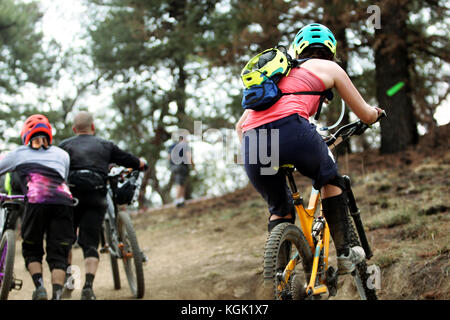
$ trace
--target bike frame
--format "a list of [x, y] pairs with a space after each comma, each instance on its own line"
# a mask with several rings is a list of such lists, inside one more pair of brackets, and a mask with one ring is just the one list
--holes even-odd
[[[325, 293], [328, 291], [325, 281], [325, 272], [328, 267], [328, 263], [330, 236], [329, 228], [323, 216], [320, 203], [320, 191], [312, 188], [308, 205], [305, 209], [300, 193], [297, 189], [292, 174], [294, 170], [294, 165], [289, 164], [282, 167], [288, 179], [301, 230], [307, 241], [314, 257], [312, 270], [308, 285], [306, 290], [308, 295], [315, 295]], [[287, 265], [283, 273], [284, 282], [279, 285], [284, 287], [287, 283], [299, 260], [298, 252], [290, 261]], [[313, 229], [314, 221], [320, 221], [324, 221], [322, 229], [315, 240], [311, 232], [305, 232]], [[320, 264], [321, 257], [324, 261]], [[319, 285], [316, 285], [317, 278]], [[323, 255], [321, 256], [322, 251]]]
[[[324, 294], [328, 292], [328, 288], [326, 284], [326, 272], [328, 268], [329, 249], [330, 239], [330, 232], [322, 211], [320, 199], [320, 191], [313, 188], [310, 195], [308, 206], [305, 208], [303, 204], [303, 200], [297, 188], [293, 177], [294, 165], [290, 164], [286, 164], [281, 167], [287, 177], [292, 194], [294, 204], [300, 225], [300, 229], [309, 245], [311, 251], [313, 255], [313, 264], [309, 281], [306, 290], [307, 296]], [[366, 130], [369, 126], [359, 121], [341, 127], [336, 133], [327, 139], [325, 141], [331, 150], [354, 134], [360, 134]], [[288, 284], [289, 278], [299, 261], [298, 251], [287, 265], [283, 273], [283, 282], [280, 282], [278, 289], [281, 291]], [[361, 222], [359, 219], [359, 210], [356, 206], [355, 200], [348, 181], [348, 185], [350, 200], [350, 212], [354, 219], [360, 221], [356, 225], [357, 229], [361, 228]], [[363, 230], [358, 230], [359, 235], [368, 259], [372, 254]], [[312, 233], [315, 227], [317, 222], [317, 232], [314, 237]], [[377, 120], [378, 120], [386, 114], [383, 114]]]
[[115, 289], [120, 289], [120, 279], [117, 259], [122, 260], [124, 264], [124, 269], [128, 283], [133, 294], [137, 298], [142, 298], [145, 291], [145, 285], [143, 267], [144, 256], [139, 247], [138, 241], [128, 213], [119, 211], [119, 201], [116, 196], [116, 192], [120, 182], [129, 183], [136, 186], [132, 201], [134, 201], [142, 179], [141, 174], [143, 173], [138, 173], [139, 179], [136, 175], [137, 171], [131, 169], [117, 168], [119, 170], [112, 170], [108, 176], [107, 191], [106, 200], [107, 198], [107, 212], [105, 215], [103, 227], [109, 228], [101, 233], [102, 246], [101, 253], [107, 252], [110, 254], [114, 285]]
[[[115, 174], [109, 176], [107, 186], [107, 197], [106, 195], [107, 203], [107, 211], [104, 219], [110, 221], [109, 226], [115, 230], [111, 234], [113, 238], [110, 240], [114, 243], [108, 246], [108, 250], [110, 254], [120, 259], [125, 258], [131, 258], [131, 254], [123, 251], [124, 246], [118, 237], [119, 234], [117, 218], [118, 207], [114, 195], [114, 191], [117, 187], [117, 180], [120, 175], [127, 172], [131, 174], [132, 169], [122, 169], [124, 168], [118, 170]], [[123, 252], [118, 252], [115, 248], [122, 251]]]
[[[114, 199], [113, 192], [109, 183], [108, 182], [107, 191], [107, 197], [106, 195], [108, 209], [104, 218], [104, 219], [109, 221], [110, 222], [109, 226], [115, 230], [111, 233], [112, 237], [116, 237], [118, 233], [117, 226], [116, 211], [117, 207], [113, 199]], [[115, 247], [117, 247], [119, 243], [119, 239], [111, 239], [111, 241], [116, 243], [116, 245], [110, 244], [109, 243], [108, 249], [109, 253], [118, 258], [120, 258], [119, 252], [115, 252]]]

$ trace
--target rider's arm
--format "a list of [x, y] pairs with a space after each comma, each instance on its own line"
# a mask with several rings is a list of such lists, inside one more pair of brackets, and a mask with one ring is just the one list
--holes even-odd
[[242, 142], [242, 128], [243, 124], [245, 121], [249, 113], [249, 110], [245, 110], [235, 127], [235, 129], [238, 135], [240, 142]]
[[335, 62], [327, 60], [315, 59], [311, 59], [301, 66], [311, 71], [321, 79], [327, 89], [335, 87], [342, 98], [356, 115], [360, 119], [365, 123], [370, 124], [376, 121], [381, 111], [381, 108], [372, 107], [366, 103], [354, 85], [345, 71]]
[[188, 159], [188, 164], [191, 164], [193, 169], [195, 170], [195, 164], [193, 160], [192, 154], [190, 148], [186, 151], [187, 161]]
[[143, 167], [145, 162], [132, 154], [121, 149], [116, 145], [113, 143], [111, 143], [111, 155], [110, 162], [122, 166], [129, 168], [138, 169]]

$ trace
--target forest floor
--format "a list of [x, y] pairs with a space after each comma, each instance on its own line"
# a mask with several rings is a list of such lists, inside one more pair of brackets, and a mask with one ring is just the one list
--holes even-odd
[[[439, 135], [422, 137], [418, 145], [398, 154], [382, 156], [375, 151], [353, 154], [339, 159], [341, 173], [349, 175], [352, 179], [353, 187], [374, 255], [369, 264], [374, 264], [382, 269], [378, 293], [379, 299], [450, 299], [449, 262], [450, 250], [450, 151], [449, 147], [450, 125], [439, 127]], [[252, 187], [249, 186], [224, 196], [192, 201], [180, 209], [170, 206], [154, 209], [132, 217], [141, 248], [149, 256], [149, 261], [145, 267], [146, 299], [262, 299], [262, 267], [264, 247], [267, 235], [267, 209], [265, 203]], [[114, 290], [108, 256], [102, 255], [98, 273], [95, 280], [94, 289], [98, 299], [132, 299], [121, 265], [122, 289]], [[25, 269], [18, 240], [15, 269], [16, 276], [24, 281], [22, 290], [10, 292], [9, 300], [31, 299], [33, 284]], [[355, 299], [357, 295], [350, 276], [342, 276], [339, 281], [340, 287], [336, 299]], [[79, 266], [83, 276], [84, 268], [81, 249], [73, 250], [74, 264]], [[309, 181], [297, 175], [299, 188], [306, 196], [310, 193]], [[46, 286], [51, 291], [48, 268], [44, 274]], [[72, 299], [79, 299], [81, 289], [75, 289]]]

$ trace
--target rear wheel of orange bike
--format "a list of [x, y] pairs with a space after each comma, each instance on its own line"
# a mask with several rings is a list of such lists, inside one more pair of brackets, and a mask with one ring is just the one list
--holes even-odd
[[[272, 230], [267, 239], [265, 247], [264, 262], [264, 286], [267, 299], [288, 300], [295, 298], [299, 298], [299, 294], [293, 293], [293, 288], [302, 288], [306, 285], [309, 274], [312, 267], [313, 257], [308, 244], [303, 234], [298, 227], [290, 223], [281, 223]], [[286, 266], [296, 260], [295, 268], [292, 268], [292, 272], [286, 271]]]

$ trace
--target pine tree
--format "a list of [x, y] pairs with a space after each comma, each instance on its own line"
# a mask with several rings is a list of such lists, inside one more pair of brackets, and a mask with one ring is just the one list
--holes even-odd
[[[144, 1], [127, 0], [123, 1], [104, 1], [92, 0], [95, 11], [104, 8], [103, 18], [95, 20], [95, 27], [91, 29], [92, 46], [91, 51], [96, 66], [116, 88], [113, 98], [112, 108], [119, 113], [120, 121], [114, 121], [113, 136], [125, 143], [130, 150], [149, 159], [150, 167], [144, 180], [143, 189], [149, 183], [153, 191], [159, 195], [164, 203], [170, 201], [171, 180], [167, 183], [160, 180], [155, 169], [157, 162], [167, 161], [163, 155], [171, 135], [176, 128], [183, 128], [193, 132], [193, 125], [199, 114], [208, 113], [207, 110], [201, 110], [201, 103], [196, 110], [188, 109], [188, 103], [199, 99], [193, 93], [188, 91], [188, 86], [200, 86], [206, 65], [202, 58], [203, 48], [210, 41], [208, 34], [211, 28], [210, 23], [218, 1], [209, 0], [199, 1], [186, 0]], [[134, 136], [124, 136], [122, 132], [127, 132], [131, 129]]]

